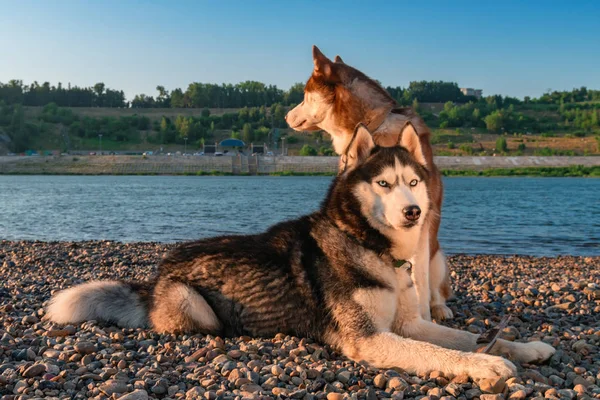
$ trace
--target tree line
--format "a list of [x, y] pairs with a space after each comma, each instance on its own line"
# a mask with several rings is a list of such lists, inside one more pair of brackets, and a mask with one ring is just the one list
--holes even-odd
[[280, 104], [274, 104], [268, 109], [264, 107], [245, 107], [237, 111], [220, 115], [212, 115], [207, 107], [197, 116], [179, 116], [172, 118], [165, 116], [156, 120], [152, 120], [145, 116], [134, 115], [117, 117], [100, 117], [80, 116], [70, 108], [59, 107], [56, 103], [51, 103], [43, 107], [42, 112], [35, 120], [27, 119], [22, 104], [10, 104], [0, 101], [0, 135], [7, 134], [10, 139], [9, 147], [12, 152], [21, 152], [31, 149], [40, 138], [60, 132], [63, 137], [67, 136], [73, 139], [97, 139], [100, 134], [106, 140], [125, 143], [139, 143], [142, 139], [142, 131], [147, 142], [154, 144], [182, 144], [186, 142], [198, 148], [207, 140], [212, 140], [216, 131], [230, 130], [230, 136], [242, 139], [247, 143], [256, 142], [260, 143], [269, 140], [278, 140], [274, 137], [269, 137], [273, 132], [272, 128], [287, 128], [285, 120], [287, 108]]
[[526, 104], [512, 101], [512, 99], [499, 96], [490, 96], [475, 102], [469, 102], [465, 104], [458, 104], [451, 102], [446, 102], [441, 112], [436, 116], [421, 107], [418, 102], [413, 101], [413, 107], [423, 118], [430, 127], [449, 128], [485, 128], [491, 133], [518, 132], [527, 133], [548, 133], [558, 131], [570, 132], [577, 136], [584, 136], [589, 133], [596, 132], [600, 129], [600, 103], [575, 103], [558, 105], [554, 104]]
[[[296, 105], [303, 100], [304, 83], [296, 83], [287, 90], [282, 90], [276, 86], [254, 81], [247, 81], [235, 84], [190, 83], [185, 91], [179, 88], [169, 91], [163, 86], [156, 86], [156, 95], [146, 94], [136, 94], [131, 101], [127, 101], [123, 91], [111, 89], [101, 82], [89, 87], [70, 86], [65, 87], [60, 83], [55, 86], [46, 81], [41, 85], [37, 82], [27, 85], [19, 80], [12, 80], [6, 83], [0, 82], [0, 100], [8, 104], [21, 104], [27, 106], [42, 106], [52, 103], [62, 107], [102, 107], [125, 108], [233, 108], [271, 106], [278, 103], [287, 106]], [[478, 101], [473, 97], [464, 95], [456, 82], [430, 81], [413, 81], [406, 88], [389, 86], [385, 88], [400, 105], [409, 105], [416, 101], [423, 103], [441, 103], [450, 102], [462, 104]], [[522, 101], [512, 97], [490, 96], [495, 99], [500, 98], [502, 103], [525, 104], [555, 104], [591, 101], [600, 101], [600, 91], [582, 87], [571, 91], [548, 92], [536, 99], [527, 97]]]

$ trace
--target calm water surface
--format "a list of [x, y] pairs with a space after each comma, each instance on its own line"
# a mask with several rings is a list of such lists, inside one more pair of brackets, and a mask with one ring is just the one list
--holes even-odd
[[[131, 176], [0, 176], [0, 239], [18, 240], [71, 241], [105, 239], [129, 242], [136, 241], [172, 242], [223, 234], [256, 233], [277, 222], [305, 214], [317, 209], [332, 178], [324, 177], [209, 177]], [[556, 255], [560, 254], [583, 255], [600, 255], [600, 179], [568, 178], [449, 178], [445, 181], [445, 197], [440, 241], [447, 253]]]

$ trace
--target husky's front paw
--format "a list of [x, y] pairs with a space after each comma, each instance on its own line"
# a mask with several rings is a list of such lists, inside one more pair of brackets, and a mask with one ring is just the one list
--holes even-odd
[[556, 352], [555, 348], [541, 341], [532, 341], [534, 342], [522, 343], [511, 342], [512, 348], [508, 350], [508, 356], [513, 360], [523, 363], [537, 363], [542, 362], [548, 359]]
[[444, 304], [438, 304], [436, 305], [432, 305], [431, 310], [431, 314], [433, 318], [437, 321], [445, 320], [454, 318], [453, 317], [453, 313], [451, 309], [447, 306]]
[[468, 375], [473, 379], [493, 378], [496, 377], [508, 378], [517, 374], [517, 369], [515, 365], [508, 360], [501, 357], [484, 354], [473, 354], [468, 360], [469, 364], [465, 369], [464, 373]]

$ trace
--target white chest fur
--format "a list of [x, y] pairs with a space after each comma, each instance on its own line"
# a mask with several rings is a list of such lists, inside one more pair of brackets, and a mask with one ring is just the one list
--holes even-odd
[[390, 331], [394, 322], [396, 314], [398, 285], [398, 281], [395, 270], [388, 265], [384, 264], [382, 260], [373, 255], [368, 257], [366, 269], [392, 289], [382, 289], [362, 288], [356, 289], [353, 294], [353, 298], [363, 309], [370, 317], [378, 331]]

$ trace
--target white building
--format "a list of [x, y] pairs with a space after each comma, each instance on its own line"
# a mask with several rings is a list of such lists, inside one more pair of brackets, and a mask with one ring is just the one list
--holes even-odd
[[477, 98], [478, 99], [482, 97], [482, 91], [481, 89], [465, 88], [460, 88], [461, 92], [466, 96], [473, 96]]

